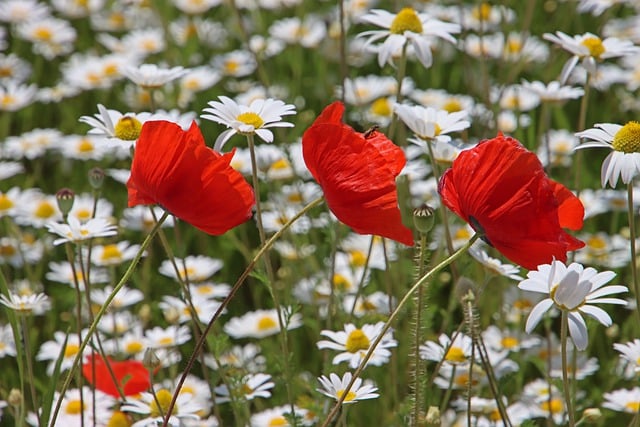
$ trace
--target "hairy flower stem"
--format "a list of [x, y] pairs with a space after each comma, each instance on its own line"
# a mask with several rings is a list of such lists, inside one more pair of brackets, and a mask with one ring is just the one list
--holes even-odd
[[572, 402], [572, 395], [570, 389], [568, 374], [567, 345], [568, 335], [567, 337], [568, 321], [568, 313], [566, 310], [562, 310], [561, 321], [561, 348], [562, 370], [562, 374], [563, 390], [566, 404], [566, 408], [569, 420], [569, 427], [575, 427], [575, 419]]
[[415, 283], [404, 296], [395, 309], [391, 314], [377, 337], [372, 343], [357, 369], [353, 373], [353, 377], [343, 392], [340, 398], [330, 411], [321, 427], [327, 427], [335, 417], [344, 400], [354, 383], [361, 373], [386, 333], [397, 316], [416, 290], [433, 278], [433, 276], [456, 260], [469, 249], [472, 245], [481, 235], [475, 233], [466, 244], [422, 276]]
[[100, 309], [96, 314], [91, 324], [85, 337], [80, 343], [79, 348], [69, 372], [61, 388], [58, 400], [57, 401], [49, 425], [54, 425], [61, 407], [62, 401], [70, 385], [73, 376], [81, 362], [83, 353], [91, 338], [95, 334], [98, 324], [108, 309], [110, 304], [120, 291], [130, 279], [137, 265], [148, 247], [163, 223], [169, 215], [169, 212], [165, 212], [147, 236], [141, 245], [136, 255], [132, 260], [129, 266]]
[[[278, 293], [275, 288], [275, 275], [269, 254], [269, 247], [265, 252], [264, 262], [268, 280], [266, 284], [269, 291], [274, 302], [274, 307], [276, 311], [280, 328], [281, 348], [283, 355], [289, 355], [287, 329], [282, 307]], [[262, 214], [258, 173], [254, 139], [253, 134], [247, 134], [247, 140], [250, 153], [252, 172], [252, 179], [256, 205], [256, 217], [261, 246], [265, 247], [266, 237], [262, 220]], [[294, 407], [294, 399], [291, 387], [292, 379], [292, 366], [287, 359], [284, 364], [285, 385], [287, 393], [288, 401], [291, 406], [291, 412], [295, 414]]]
[[[633, 180], [628, 185], [627, 191], [628, 207], [628, 219], [630, 247], [631, 262], [630, 263], [634, 291], [637, 307], [640, 307], [640, 285], [638, 279], [637, 263], [635, 242], [636, 241], [635, 218], [633, 200]], [[635, 310], [638, 315], [640, 315], [640, 310]]]
[[295, 222], [313, 208], [317, 206], [324, 201], [324, 197], [319, 197], [304, 207], [293, 217], [264, 244], [249, 263], [243, 272], [236, 281], [228, 295], [222, 302], [205, 328], [201, 337], [197, 342], [184, 370], [177, 384], [171, 401], [167, 408], [167, 414], [163, 422], [162, 427], [167, 427], [172, 412], [175, 405], [181, 389], [196, 360], [204, 345], [206, 338], [216, 321], [228, 305], [251, 272], [262, 257], [273, 245], [291, 226]]
[[[424, 411], [421, 393], [423, 390], [423, 385], [422, 381], [424, 368], [421, 362], [419, 349], [422, 335], [422, 312], [425, 304], [424, 301], [425, 296], [424, 293], [425, 289], [422, 285], [417, 291], [415, 299], [415, 315], [414, 336], [412, 360], [413, 366], [412, 378], [413, 398], [413, 415], [411, 419], [411, 426], [417, 426], [421, 415]], [[417, 269], [418, 277], [421, 277], [425, 272], [425, 267], [428, 254], [426, 250], [427, 242], [427, 236], [421, 232], [419, 243], [417, 247]]]

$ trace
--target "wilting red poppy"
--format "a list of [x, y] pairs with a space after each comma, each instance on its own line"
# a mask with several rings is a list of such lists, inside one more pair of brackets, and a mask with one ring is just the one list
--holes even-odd
[[158, 203], [177, 217], [212, 235], [219, 235], [244, 222], [251, 217], [254, 200], [253, 190], [240, 173], [229, 166], [234, 152], [220, 154], [207, 147], [199, 128], [194, 121], [189, 130], [185, 132], [176, 124], [168, 121], [147, 121], [143, 126], [136, 145], [130, 178], [127, 183], [128, 191], [128, 207]]
[[[147, 390], [150, 386], [149, 372], [140, 361], [115, 361], [108, 357], [105, 359], [95, 354], [87, 358], [87, 360], [82, 366], [83, 375], [94, 388], [112, 396], [119, 397], [118, 387], [122, 391], [125, 396], [133, 395]], [[110, 366], [113, 376], [109, 371], [107, 364]], [[95, 381], [92, 374], [95, 369]], [[91, 357], [93, 357], [94, 362], [92, 367]], [[118, 383], [114, 382], [114, 376]]]
[[528, 269], [535, 269], [538, 265], [552, 262], [553, 258], [565, 262], [567, 251], [582, 248], [584, 243], [565, 232], [562, 227], [577, 230], [583, 226], [584, 207], [578, 198], [562, 185], [549, 179], [536, 155], [528, 151], [516, 140], [499, 133], [497, 137], [480, 143], [472, 149], [461, 152], [452, 165], [441, 177], [438, 190], [445, 205], [470, 224], [489, 243], [510, 260]]
[[397, 195], [395, 179], [406, 163], [403, 151], [378, 131], [360, 133], [341, 121], [345, 106], [339, 102], [334, 102], [325, 109], [305, 132], [302, 139], [303, 154], [306, 165], [323, 190], [327, 204], [338, 219], [359, 233], [379, 235], [413, 246], [412, 231], [402, 224]]

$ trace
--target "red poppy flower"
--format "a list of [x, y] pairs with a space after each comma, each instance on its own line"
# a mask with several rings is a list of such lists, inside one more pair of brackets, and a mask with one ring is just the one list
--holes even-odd
[[462, 152], [440, 179], [438, 190], [445, 205], [470, 224], [489, 243], [510, 260], [528, 269], [534, 269], [541, 264], [550, 263], [554, 258], [565, 262], [567, 251], [582, 248], [584, 243], [565, 232], [562, 227], [577, 230], [583, 226], [584, 207], [578, 198], [562, 185], [549, 179], [536, 155], [528, 151], [517, 140], [500, 134], [495, 138], [480, 142], [476, 147]]
[[[83, 375], [94, 388], [112, 396], [119, 397], [118, 387], [122, 391], [125, 396], [134, 395], [149, 389], [150, 385], [149, 372], [140, 361], [115, 361], [108, 357], [105, 359], [95, 353], [83, 364], [82, 369]], [[114, 375], [112, 376], [107, 365], [109, 365]], [[95, 381], [92, 374], [95, 368]], [[91, 357], [93, 357], [94, 362], [92, 367]], [[113, 376], [118, 382], [115, 383]]]
[[128, 207], [158, 203], [174, 215], [209, 234], [219, 235], [244, 222], [251, 217], [254, 200], [253, 190], [240, 173], [234, 170], [230, 165], [234, 152], [219, 154], [206, 146], [200, 130], [194, 121], [186, 133], [177, 124], [166, 121], [148, 121], [143, 126], [136, 145], [130, 178], [127, 183], [128, 191]]
[[411, 230], [402, 224], [397, 195], [395, 179], [406, 163], [403, 151], [378, 131], [359, 133], [341, 121], [345, 106], [339, 102], [335, 102], [328, 106], [305, 132], [302, 139], [303, 154], [306, 165], [323, 190], [327, 204], [338, 219], [359, 233], [379, 235], [413, 246], [413, 236]]

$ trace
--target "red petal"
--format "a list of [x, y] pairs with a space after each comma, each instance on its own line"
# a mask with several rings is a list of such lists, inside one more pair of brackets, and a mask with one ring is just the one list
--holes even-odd
[[352, 228], [358, 233], [380, 235], [410, 245], [414, 244], [411, 230], [402, 224], [398, 203], [395, 179], [406, 163], [403, 152], [382, 134], [376, 131], [367, 138], [341, 122], [344, 107], [340, 102], [335, 102], [326, 108], [309, 129], [303, 134], [303, 154], [307, 167], [323, 189], [328, 206], [338, 219]]
[[[93, 354], [87, 362], [83, 363], [82, 370], [84, 376], [91, 385], [96, 389], [115, 397], [120, 397], [119, 388], [125, 396], [134, 395], [146, 390], [150, 387], [149, 373], [140, 361], [114, 361], [108, 357], [104, 360], [101, 356]], [[95, 381], [92, 375], [95, 369]], [[113, 376], [118, 381], [115, 384]], [[93, 358], [93, 366], [90, 359]], [[111, 372], [108, 371], [110, 366]]]
[[583, 227], [584, 213], [584, 207], [579, 198], [574, 195], [571, 191], [562, 185], [554, 181], [550, 180], [554, 193], [559, 205], [558, 210], [560, 225], [565, 228], [573, 230], [579, 230]]
[[233, 153], [222, 155], [207, 147], [195, 121], [186, 133], [177, 124], [164, 121], [145, 122], [137, 144], [130, 178], [127, 184], [129, 193], [129, 206], [157, 203], [179, 218], [210, 234], [219, 235], [244, 222], [251, 217], [254, 200], [253, 190], [240, 174], [229, 165]]

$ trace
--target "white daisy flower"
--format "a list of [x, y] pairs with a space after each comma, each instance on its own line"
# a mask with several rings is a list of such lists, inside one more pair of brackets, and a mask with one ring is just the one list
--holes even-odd
[[[177, 258], [173, 260], [164, 260], [159, 267], [159, 272], [163, 275], [179, 281], [201, 282], [208, 279], [222, 268], [224, 264], [222, 260], [202, 255], [196, 256], [187, 256], [185, 259]], [[174, 261], [179, 270], [177, 273], [174, 265]]]
[[7, 356], [11, 357], [15, 357], [17, 355], [14, 337], [13, 330], [11, 324], [4, 325], [0, 325], [0, 359]]
[[135, 141], [139, 136], [143, 124], [152, 117], [152, 113], [129, 113], [123, 114], [116, 110], [105, 108], [101, 103], [97, 107], [99, 112], [93, 116], [81, 116], [79, 121], [87, 124], [93, 128], [86, 133], [94, 135], [98, 135], [118, 139], [122, 141]]
[[324, 22], [316, 16], [307, 14], [303, 20], [297, 17], [285, 18], [274, 22], [269, 29], [269, 34], [275, 39], [280, 40], [288, 44], [295, 45], [299, 45], [306, 48], [316, 48], [326, 37], [327, 30]]
[[44, 314], [44, 312], [50, 308], [50, 302], [48, 297], [46, 294], [42, 293], [27, 295], [21, 295], [10, 293], [8, 298], [4, 295], [0, 295], [0, 304], [1, 304], [13, 310], [22, 314]]
[[605, 400], [602, 404], [603, 407], [619, 412], [623, 412], [631, 414], [637, 414], [640, 407], [640, 387], [635, 387], [631, 389], [620, 389], [605, 393], [603, 396]]
[[129, 65], [122, 68], [121, 73], [138, 86], [148, 89], [157, 89], [172, 81], [180, 78], [187, 74], [190, 71], [180, 66], [169, 68], [161, 68], [154, 64], [143, 64], [138, 66]]
[[[367, 75], [368, 76], [358, 76], [354, 78], [346, 78], [343, 85], [336, 88], [336, 97], [343, 98], [347, 104], [358, 106], [362, 106], [373, 102], [377, 99], [397, 94], [398, 81], [393, 76], [389, 76]], [[401, 90], [403, 95], [411, 95], [414, 84], [410, 78], [405, 77], [403, 81]]]
[[488, 253], [483, 248], [482, 242], [479, 244], [475, 244], [469, 249], [469, 253], [472, 257], [486, 268], [489, 272], [515, 280], [523, 280], [523, 277], [519, 276], [520, 269], [514, 265], [502, 262], [498, 259], [490, 257]]
[[0, 21], [15, 24], [32, 20], [38, 21], [43, 19], [50, 15], [50, 8], [48, 4], [41, 3], [37, 0], [5, 0], [0, 5]]
[[[89, 387], [84, 387], [81, 389], [73, 389], [67, 390], [62, 399], [59, 412], [55, 422], [51, 427], [65, 427], [75, 425], [107, 425], [113, 411], [111, 409], [115, 403], [115, 399], [111, 396], [104, 393], [98, 390], [93, 390]], [[54, 405], [60, 398], [60, 393], [56, 391], [52, 401]]]
[[231, 393], [238, 398], [238, 396], [247, 401], [252, 400], [258, 397], [265, 398], [271, 397], [271, 390], [275, 385], [270, 375], [262, 373], [257, 373], [255, 374], [250, 374], [231, 384], [233, 389], [230, 394], [229, 389], [226, 384], [215, 387], [214, 391], [216, 395], [214, 399], [215, 403], [223, 403], [231, 401]]
[[76, 282], [82, 291], [85, 287], [85, 281], [91, 284], [106, 283], [110, 281], [110, 276], [106, 270], [99, 268], [92, 268], [89, 272], [89, 277], [85, 278], [83, 271], [78, 264], [73, 269], [69, 262], [64, 261], [62, 262], [50, 262], [49, 265], [50, 271], [46, 273], [47, 280], [68, 285], [75, 288]]
[[263, 371], [266, 367], [266, 358], [260, 354], [261, 350], [259, 346], [251, 343], [242, 346], [234, 346], [216, 358], [209, 354], [205, 355], [205, 364], [214, 370], [218, 370], [222, 367], [226, 366], [231, 367], [240, 368], [252, 373], [257, 373]]
[[621, 358], [625, 360], [629, 364], [634, 367], [636, 372], [640, 369], [640, 339], [634, 339], [633, 341], [625, 343], [614, 343], [613, 348], [621, 354]]
[[631, 121], [623, 125], [608, 123], [604, 123], [596, 124], [594, 128], [589, 129], [575, 134], [580, 138], [584, 138], [591, 141], [579, 145], [576, 149], [599, 147], [609, 148], [613, 151], [606, 157], [602, 165], [601, 174], [601, 185], [604, 188], [608, 182], [611, 187], [615, 187], [620, 176], [624, 184], [629, 184], [634, 177], [640, 174], [640, 123], [635, 121]]
[[103, 245], [95, 245], [92, 249], [91, 256], [91, 260], [95, 265], [102, 266], [112, 266], [119, 265], [134, 258], [140, 249], [140, 245], [135, 244], [131, 244], [127, 241], [119, 241], [121, 242]]
[[[256, 338], [262, 338], [276, 334], [280, 331], [280, 325], [276, 309], [270, 309], [268, 310], [259, 310], [248, 312], [241, 316], [231, 318], [224, 326], [224, 332], [236, 339], [249, 337]], [[302, 325], [302, 317], [300, 313], [291, 313], [291, 309], [282, 309], [282, 317], [287, 330], [295, 329]]]
[[0, 111], [9, 111], [11, 112], [19, 110], [35, 102], [38, 88], [33, 84], [27, 85], [18, 83], [14, 81], [8, 81], [0, 86]]
[[[120, 410], [124, 412], [147, 415], [147, 417], [134, 423], [131, 427], [144, 427], [160, 425], [163, 421], [173, 397], [173, 393], [166, 389], [159, 389], [154, 394], [147, 392], [143, 392], [136, 396], [138, 398], [127, 397], [126, 401], [121, 405]], [[171, 414], [168, 425], [177, 427], [183, 425], [183, 420], [190, 419], [200, 419], [198, 413], [204, 409], [202, 403], [196, 399], [189, 393], [182, 393], [178, 395], [172, 414]]]
[[325, 395], [336, 400], [340, 399], [344, 396], [343, 404], [355, 403], [359, 400], [379, 398], [378, 389], [372, 382], [363, 382], [362, 378], [356, 378], [351, 388], [347, 392], [347, 387], [352, 380], [352, 376], [351, 372], [347, 372], [341, 377], [334, 373], [330, 373], [329, 377], [323, 376], [319, 377], [318, 379], [322, 387], [316, 390]]
[[[329, 349], [341, 352], [333, 358], [332, 363], [335, 365], [343, 362], [347, 362], [350, 368], [354, 369], [358, 367], [371, 347], [371, 343], [375, 341], [382, 332], [384, 326], [384, 322], [379, 322], [375, 324], [364, 324], [362, 328], [358, 328], [353, 324], [346, 324], [343, 331], [338, 331], [322, 330], [319, 334], [326, 337], [330, 340], [321, 340], [317, 342], [318, 349]], [[379, 366], [388, 362], [392, 353], [389, 349], [397, 346], [397, 342], [393, 337], [393, 331], [388, 329], [368, 360], [367, 365]]]
[[414, 50], [417, 57], [424, 67], [429, 68], [432, 64], [431, 46], [434, 37], [439, 37], [455, 44], [457, 40], [451, 35], [460, 32], [460, 26], [456, 24], [443, 22], [424, 13], [417, 13], [414, 9], [407, 7], [396, 14], [380, 9], [375, 9], [360, 17], [360, 21], [376, 25], [386, 29], [382, 30], [365, 31], [357, 37], [367, 37], [367, 46], [385, 37], [385, 42], [378, 46], [378, 63], [381, 68], [386, 62], [391, 64], [394, 57], [399, 55], [405, 46], [411, 46]]
[[522, 81], [521, 85], [523, 89], [532, 92], [538, 96], [542, 102], [560, 102], [572, 99], [576, 99], [582, 97], [584, 94], [584, 89], [579, 87], [566, 86], [557, 81], [552, 81], [547, 84], [539, 81]]
[[10, 161], [0, 161], [0, 181], [4, 180], [16, 175], [24, 172], [24, 167], [22, 163]]
[[294, 127], [292, 123], [282, 122], [282, 116], [296, 114], [295, 106], [291, 104], [286, 104], [282, 101], [270, 98], [266, 99], [257, 99], [251, 102], [248, 106], [239, 104], [225, 96], [220, 96], [219, 101], [211, 101], [207, 104], [211, 107], [202, 110], [207, 113], [200, 117], [225, 125], [229, 128], [218, 136], [214, 145], [215, 151], [220, 151], [226, 142], [236, 133], [244, 135], [255, 134], [267, 143], [273, 142], [273, 133], [266, 128], [277, 127]]
[[306, 426], [307, 425], [313, 425], [305, 422], [307, 416], [311, 415], [310, 412], [304, 409], [293, 406], [293, 415], [291, 412], [292, 407], [289, 405], [284, 405], [265, 410], [251, 415], [250, 422], [250, 427], [272, 427], [277, 426], [286, 427], [290, 427], [289, 417], [295, 417], [298, 425]]
[[540, 321], [545, 313], [553, 307], [566, 311], [568, 315], [570, 335], [577, 349], [582, 350], [586, 349], [588, 342], [588, 332], [582, 314], [589, 315], [605, 326], [609, 326], [613, 323], [611, 317], [602, 309], [594, 305], [601, 303], [625, 305], [628, 303], [622, 299], [606, 297], [609, 295], [626, 292], [628, 287], [620, 285], [603, 286], [615, 277], [615, 272], [607, 271], [598, 273], [595, 269], [590, 267], [584, 268], [581, 264], [573, 263], [568, 266], [559, 261], [555, 261], [551, 264], [544, 264], [527, 274], [527, 278], [518, 285], [519, 289], [549, 295], [534, 307], [528, 317], [525, 328], [526, 332], [530, 333]]
[[621, 57], [638, 54], [640, 47], [634, 46], [632, 41], [610, 37], [603, 39], [591, 33], [587, 33], [579, 35], [570, 36], [558, 30], [555, 34], [545, 33], [542, 38], [557, 44], [574, 55], [571, 59], [564, 64], [559, 80], [563, 85], [580, 60], [583, 66], [591, 76], [596, 74], [596, 62], [606, 59]]
[[185, 326], [170, 325], [165, 329], [158, 327], [151, 328], [145, 331], [145, 337], [148, 341], [148, 346], [154, 349], [159, 349], [173, 347], [181, 345], [187, 342], [191, 339], [191, 335], [189, 327]]
[[462, 131], [470, 126], [470, 122], [467, 120], [468, 114], [465, 110], [452, 113], [443, 110], [437, 110], [431, 107], [413, 106], [395, 103], [393, 107], [395, 113], [420, 139], [432, 141], [433, 140], [447, 142], [451, 140], [449, 133]]
[[185, 13], [191, 15], [199, 15], [205, 13], [213, 7], [220, 5], [223, 2], [220, 0], [173, 0], [173, 4], [180, 10]]
[[[143, 292], [137, 289], [123, 286], [112, 300], [109, 307], [114, 310], [119, 310], [133, 305], [144, 300], [144, 296]], [[101, 306], [105, 304], [110, 295], [113, 291], [113, 286], [106, 286], [102, 289], [98, 288], [91, 290], [91, 300], [96, 304]]]
[[69, 216], [66, 223], [49, 223], [45, 224], [48, 231], [61, 237], [53, 241], [53, 245], [57, 245], [69, 242], [75, 243], [100, 237], [105, 237], [117, 235], [117, 226], [112, 224], [109, 220], [102, 218], [94, 218], [82, 223], [75, 217]]
[[[86, 337], [87, 330], [82, 330], [80, 338], [76, 332], [67, 334], [61, 331], [54, 331], [54, 339], [44, 342], [40, 347], [36, 356], [36, 360], [41, 361], [49, 361], [46, 371], [48, 375], [52, 375], [54, 371], [56, 364], [60, 362], [60, 372], [63, 372], [72, 367], [75, 357], [79, 353], [81, 340]], [[92, 347], [89, 345], [83, 349], [83, 357], [92, 353]], [[58, 360], [62, 355], [62, 361]]]
[[227, 53], [215, 56], [212, 62], [213, 67], [221, 72], [224, 76], [239, 77], [243, 77], [252, 74], [256, 69], [257, 65], [253, 52], [242, 50], [236, 50]]
[[419, 347], [419, 351], [421, 359], [439, 362], [444, 360], [444, 365], [460, 365], [465, 364], [470, 360], [472, 351], [473, 343], [472, 339], [464, 333], [457, 333], [452, 341], [448, 335], [443, 333], [439, 337], [437, 343], [433, 341], [427, 341]]

